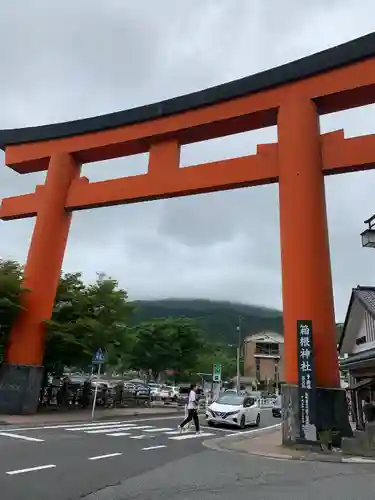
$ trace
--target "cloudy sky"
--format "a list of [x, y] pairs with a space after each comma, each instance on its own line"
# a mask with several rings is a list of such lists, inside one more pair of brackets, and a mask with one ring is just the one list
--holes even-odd
[[[373, 0], [181, 0], [68, 0], [61, 2], [46, 0], [17, 0], [2, 3], [0, 10], [0, 44], [2, 51], [0, 89], [0, 128], [20, 127], [69, 120], [121, 110], [190, 92], [255, 73], [349, 40], [375, 30], [375, 5]], [[277, 185], [75, 213], [64, 264], [64, 271], [82, 270], [87, 281], [95, 280], [96, 272], [103, 271], [117, 279], [133, 298], [196, 297], [233, 300], [281, 308], [281, 289]], [[375, 252], [361, 248], [359, 234], [363, 228], [363, 220], [375, 212], [375, 171], [331, 177], [326, 180], [336, 311], [338, 321], [344, 316], [352, 286], [375, 283]], [[259, 142], [276, 141], [275, 127], [232, 137], [184, 147], [181, 162], [186, 165], [252, 153]], [[0, 257], [25, 261], [34, 221], [30, 220], [0, 222]], [[322, 132], [344, 128], [347, 137], [375, 132], [374, 106], [323, 117], [321, 121]], [[144, 173], [147, 167], [147, 155], [133, 157], [84, 166], [83, 173], [93, 181]], [[44, 180], [45, 174], [19, 175], [7, 168], [0, 153], [0, 197], [30, 192]]]

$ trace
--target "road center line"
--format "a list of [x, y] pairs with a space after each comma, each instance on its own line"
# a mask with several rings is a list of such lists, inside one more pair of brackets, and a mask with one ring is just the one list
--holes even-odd
[[11, 471], [6, 472], [7, 475], [14, 475], [31, 472], [47, 469], [54, 468], [56, 467], [56, 465], [50, 464], [51, 465], [47, 465], [30, 468], [23, 469]]
[[9, 433], [5, 432], [1, 432], [0, 435], [1, 436], [3, 436], [18, 439], [35, 442], [44, 442], [44, 440], [42, 439], [29, 437], [16, 434]]
[[102, 459], [109, 458], [122, 455], [122, 453], [112, 453], [114, 454], [110, 454], [98, 456], [90, 457], [89, 460], [98, 460]]
[[168, 447], [165, 445], [157, 445], [159, 446], [154, 446], [143, 448], [142, 447], [142, 451], [146, 451], [158, 449], [164, 448]]

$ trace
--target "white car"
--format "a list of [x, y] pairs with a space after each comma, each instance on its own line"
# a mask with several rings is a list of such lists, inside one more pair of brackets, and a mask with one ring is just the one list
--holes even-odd
[[207, 423], [211, 426], [223, 424], [239, 427], [243, 429], [250, 425], [259, 426], [260, 422], [260, 409], [255, 398], [247, 396], [242, 396], [225, 393], [209, 406], [206, 412]]

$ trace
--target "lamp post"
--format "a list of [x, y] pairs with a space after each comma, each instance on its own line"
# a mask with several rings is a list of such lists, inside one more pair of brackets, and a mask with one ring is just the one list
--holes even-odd
[[364, 230], [361, 234], [362, 243], [362, 247], [371, 248], [375, 248], [375, 214], [368, 219], [363, 222], [368, 225], [367, 229]]

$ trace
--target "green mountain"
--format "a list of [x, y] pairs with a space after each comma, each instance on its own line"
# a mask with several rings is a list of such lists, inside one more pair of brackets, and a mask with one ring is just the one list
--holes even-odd
[[208, 341], [219, 343], [230, 343], [237, 344], [238, 340], [237, 326], [241, 317], [241, 334], [242, 338], [264, 330], [283, 333], [282, 315], [280, 311], [259, 306], [227, 302], [205, 300], [201, 299], [167, 299], [163, 300], [146, 300], [134, 301], [135, 309], [133, 317], [134, 323], [162, 317], [178, 317], [183, 316], [195, 319], [202, 329]]

